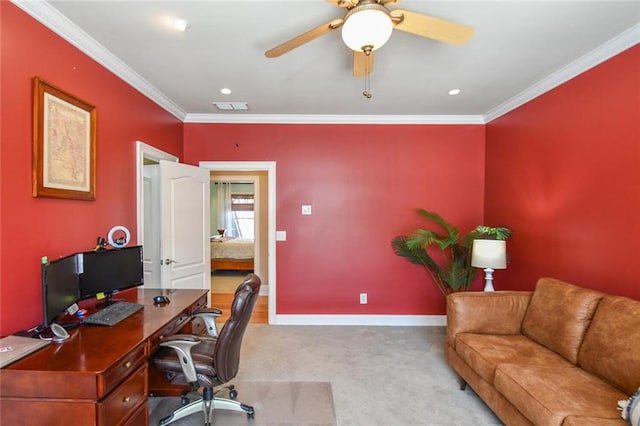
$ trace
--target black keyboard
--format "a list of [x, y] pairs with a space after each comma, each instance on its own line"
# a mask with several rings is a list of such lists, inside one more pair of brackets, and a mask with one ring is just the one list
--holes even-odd
[[136, 312], [143, 308], [143, 305], [135, 303], [122, 301], [118, 301], [86, 317], [84, 322], [88, 324], [112, 326], [120, 322]]

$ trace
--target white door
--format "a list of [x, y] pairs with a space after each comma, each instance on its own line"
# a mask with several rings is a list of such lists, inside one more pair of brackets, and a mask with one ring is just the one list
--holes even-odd
[[210, 207], [209, 170], [173, 162], [160, 160], [160, 185], [161, 259], [161, 273], [162, 289], [210, 289]]

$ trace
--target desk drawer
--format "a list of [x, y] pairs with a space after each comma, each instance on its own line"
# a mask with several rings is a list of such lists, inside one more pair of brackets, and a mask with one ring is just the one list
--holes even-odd
[[122, 424], [124, 420], [130, 417], [137, 408], [146, 403], [147, 396], [146, 383], [147, 365], [145, 364], [137, 370], [100, 403], [97, 408], [98, 416], [98, 423], [101, 425], [117, 425]]
[[148, 405], [144, 404], [138, 408], [131, 418], [127, 420], [123, 426], [148, 426], [148, 415], [147, 406]]
[[207, 299], [206, 295], [201, 298], [194, 304], [192, 306], [190, 310], [190, 314], [192, 314], [197, 311], [204, 307], [206, 307], [207, 303]]
[[182, 327], [185, 324], [191, 319], [190, 311], [186, 310], [181, 312], [177, 317], [161, 330], [153, 334], [149, 340], [150, 344], [150, 349], [149, 353], [153, 353], [158, 347], [160, 342], [167, 337], [177, 333]]
[[145, 362], [145, 345], [143, 342], [130, 352], [120, 361], [112, 365], [103, 374], [104, 386], [103, 390], [99, 390], [99, 397], [102, 397], [108, 393], [127, 377], [133, 371], [142, 363]]
[[188, 327], [185, 327], [185, 331], [184, 332], [188, 334], [201, 335], [207, 334], [207, 328], [204, 322], [199, 318], [195, 318], [190, 322]]

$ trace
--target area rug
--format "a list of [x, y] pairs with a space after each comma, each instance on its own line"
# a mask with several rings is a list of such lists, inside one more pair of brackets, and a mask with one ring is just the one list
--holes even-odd
[[[255, 415], [253, 419], [249, 419], [244, 413], [221, 410], [214, 411], [213, 425], [224, 426], [336, 426], [336, 422], [332, 388], [330, 382], [234, 382], [238, 395], [237, 400], [255, 408]], [[158, 425], [160, 420], [180, 406], [180, 398], [175, 397], [149, 398], [149, 425]], [[177, 426], [202, 426], [204, 417], [199, 413], [172, 423]]]

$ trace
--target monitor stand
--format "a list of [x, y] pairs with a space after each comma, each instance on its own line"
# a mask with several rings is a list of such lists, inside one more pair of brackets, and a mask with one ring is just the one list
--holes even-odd
[[96, 308], [100, 309], [104, 308], [113, 304], [113, 293], [107, 293], [104, 299], [103, 300], [99, 300], [95, 305]]

